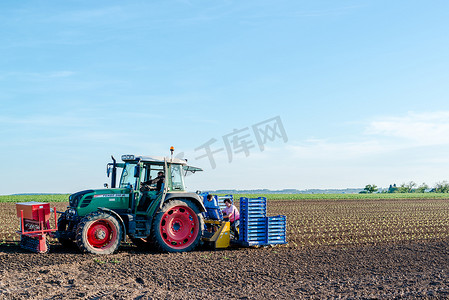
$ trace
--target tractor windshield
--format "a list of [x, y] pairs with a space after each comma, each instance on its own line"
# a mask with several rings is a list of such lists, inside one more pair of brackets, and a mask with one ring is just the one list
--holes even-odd
[[126, 163], [121, 176], [120, 183], [120, 188], [126, 188], [132, 186], [134, 186], [135, 180], [134, 174], [134, 170], [136, 166], [136, 164]]

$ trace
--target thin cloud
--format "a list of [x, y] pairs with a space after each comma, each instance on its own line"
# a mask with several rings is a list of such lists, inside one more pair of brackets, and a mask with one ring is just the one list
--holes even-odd
[[[356, 137], [351, 141], [340, 141], [336, 142], [325, 139], [311, 139], [286, 146], [296, 158], [305, 159], [348, 160], [376, 155], [384, 155], [390, 153], [410, 150], [425, 147], [449, 145], [449, 111], [438, 111], [436, 112], [425, 112], [421, 113], [411, 112], [401, 116], [392, 116], [380, 117], [367, 123], [362, 130], [362, 134]], [[420, 159], [427, 159], [422, 155]], [[433, 157], [433, 159], [441, 159], [439, 158]]]
[[241, 19], [248, 21], [255, 21], [260, 20], [265, 21], [268, 19], [283, 19], [283, 20], [291, 18], [291, 19], [304, 18], [318, 18], [340, 16], [349, 14], [364, 6], [360, 5], [344, 6], [325, 9], [312, 9], [294, 10], [287, 12], [282, 9], [278, 12], [270, 10], [269, 14], [265, 13], [252, 13], [253, 10], [251, 5], [245, 7], [245, 11], [252, 12], [243, 14]]
[[46, 19], [41, 19], [42, 22], [46, 22], [50, 23], [57, 22], [76, 22], [80, 23], [97, 22], [105, 19], [112, 20], [123, 19], [124, 15], [123, 10], [121, 6], [111, 6], [97, 9], [77, 10], [66, 11], [60, 14], [51, 16], [46, 15]]
[[415, 146], [440, 145], [449, 144], [449, 111], [439, 111], [435, 112], [429, 112], [421, 113], [409, 112], [406, 116], [392, 117], [386, 117], [370, 122], [364, 134], [382, 137], [389, 137], [398, 138], [411, 143]]
[[77, 72], [66, 70], [60, 70], [62, 71], [40, 72], [11, 72], [3, 74], [0, 74], [0, 78], [2, 79], [13, 78], [17, 78], [22, 80], [37, 81], [42, 81], [50, 79], [65, 78], [67, 78], [75, 75], [76, 73]]
[[76, 74], [76, 72], [68, 71], [59, 71], [55, 72], [52, 72], [47, 74], [48, 77], [51, 78], [63, 78], [72, 76]]
[[0, 124], [3, 126], [26, 125], [28, 128], [45, 127], [88, 127], [92, 125], [89, 119], [81, 119], [78, 117], [63, 116], [45, 115], [38, 116], [14, 117], [4, 116], [0, 116]]
[[286, 146], [289, 153], [294, 153], [294, 156], [301, 159], [315, 159], [338, 160], [353, 159], [359, 157], [367, 156], [377, 154], [384, 153], [398, 149], [393, 145], [383, 145], [376, 140], [356, 142], [331, 142], [324, 140], [309, 140], [304, 142], [299, 145], [290, 145]]

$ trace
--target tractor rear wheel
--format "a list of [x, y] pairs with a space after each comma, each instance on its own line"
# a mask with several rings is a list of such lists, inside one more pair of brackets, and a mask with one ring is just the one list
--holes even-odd
[[183, 252], [193, 250], [200, 242], [204, 225], [204, 221], [201, 213], [197, 207], [192, 201], [185, 199], [178, 199], [167, 202], [154, 219], [152, 229], [152, 240], [161, 252]]
[[110, 214], [105, 212], [98, 211], [87, 215], [81, 220], [77, 228], [76, 237], [76, 242], [81, 251], [96, 254], [112, 254], [119, 248], [122, 237], [122, 229], [120, 224], [116, 218]]

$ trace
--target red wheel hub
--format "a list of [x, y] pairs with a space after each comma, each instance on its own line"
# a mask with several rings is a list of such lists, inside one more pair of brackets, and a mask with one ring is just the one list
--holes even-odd
[[160, 233], [163, 240], [170, 247], [177, 249], [184, 249], [191, 245], [197, 238], [199, 231], [199, 222], [196, 214], [190, 207], [179, 205], [181, 206], [175, 206], [169, 209], [162, 217], [160, 225]]
[[117, 233], [113, 224], [106, 220], [98, 220], [93, 223], [89, 228], [87, 232], [87, 239], [90, 245], [95, 248], [105, 249], [109, 247], [113, 241], [117, 240]]

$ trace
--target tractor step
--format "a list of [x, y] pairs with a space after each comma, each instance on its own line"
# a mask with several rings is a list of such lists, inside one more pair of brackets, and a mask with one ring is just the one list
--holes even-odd
[[135, 221], [136, 223], [135, 232], [133, 235], [136, 237], [147, 237], [150, 233], [150, 221], [145, 217], [147, 216], [136, 216], [136, 220]]

